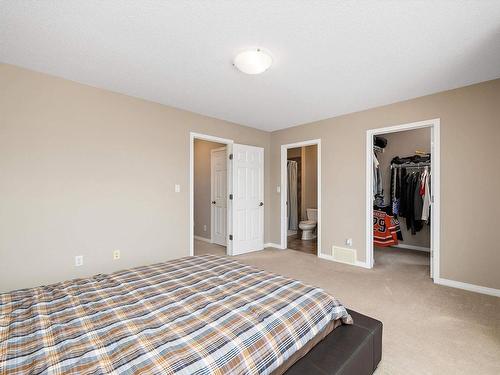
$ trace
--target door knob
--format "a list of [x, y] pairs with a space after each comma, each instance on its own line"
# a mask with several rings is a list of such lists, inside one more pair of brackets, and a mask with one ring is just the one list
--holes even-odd
[[259, 206], [263, 206], [265, 204], [262, 202], [260, 202]]
[[216, 201], [213, 201], [210, 203], [215, 204], [216, 204]]

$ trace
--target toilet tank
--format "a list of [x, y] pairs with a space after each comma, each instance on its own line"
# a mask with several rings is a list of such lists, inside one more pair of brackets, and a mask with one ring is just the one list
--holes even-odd
[[318, 210], [314, 208], [307, 208], [306, 211], [307, 215], [307, 219], [310, 221], [318, 221], [318, 216], [317, 212]]

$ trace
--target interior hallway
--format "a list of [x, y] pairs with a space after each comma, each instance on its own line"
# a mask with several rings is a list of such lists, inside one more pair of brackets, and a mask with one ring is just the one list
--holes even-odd
[[[383, 344], [383, 358], [375, 374], [500, 374], [500, 298], [475, 293], [434, 284], [429, 277], [428, 254], [409, 250], [392, 248], [375, 251], [376, 268], [370, 270], [320, 259], [315, 256], [297, 251], [269, 249], [235, 257], [240, 261], [273, 272], [297, 279], [324, 289], [338, 298], [348, 307], [382, 321], [384, 325]], [[195, 241], [195, 247], [202, 251], [220, 254], [220, 246]]]

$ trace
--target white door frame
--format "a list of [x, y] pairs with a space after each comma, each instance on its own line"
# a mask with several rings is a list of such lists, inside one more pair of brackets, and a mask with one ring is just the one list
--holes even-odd
[[287, 149], [294, 148], [313, 145], [317, 145], [317, 202], [318, 212], [317, 235], [317, 256], [321, 255], [321, 227], [322, 223], [321, 208], [321, 139], [314, 139], [299, 142], [281, 145], [281, 216], [281, 242], [280, 246], [283, 250], [287, 248], [287, 209], [286, 205], [288, 185], [287, 178]]
[[[189, 255], [194, 256], [194, 140], [197, 139], [220, 143], [228, 145], [227, 149], [227, 153], [229, 156], [231, 146], [234, 142], [233, 140], [200, 133], [190, 132], [190, 145], [189, 168], [189, 217]], [[228, 199], [227, 212], [227, 233], [230, 233], [230, 202]], [[231, 192], [230, 180], [231, 182], [231, 168], [227, 162], [228, 170], [227, 176], [228, 186], [227, 192]], [[226, 248], [227, 254], [231, 254], [231, 244], [228, 240]]]
[[[227, 157], [227, 146], [216, 148], [210, 150], [210, 160], [211, 164], [210, 168], [211, 172], [210, 195], [211, 201], [214, 199], [214, 163], [213, 156], [215, 152], [226, 150], [226, 182], [228, 179], [228, 173], [229, 165]], [[211, 235], [210, 242], [213, 243], [214, 241], [215, 229], [213, 224], [215, 220], [214, 221], [215, 213], [215, 206], [211, 203], [210, 216], [210, 221]], [[228, 193], [227, 186], [226, 189], [226, 202], [227, 198]], [[226, 221], [226, 238], [227, 236], [227, 223]], [[226, 217], [228, 208], [226, 203]], [[227, 240], [226, 245], [227, 247]]]
[[366, 220], [365, 228], [366, 238], [366, 268], [373, 268], [374, 261], [373, 252], [373, 144], [375, 135], [425, 128], [431, 128], [431, 171], [432, 175], [431, 194], [432, 209], [431, 210], [431, 247], [433, 275], [434, 282], [440, 278], [440, 118], [386, 127], [367, 130], [366, 135]]

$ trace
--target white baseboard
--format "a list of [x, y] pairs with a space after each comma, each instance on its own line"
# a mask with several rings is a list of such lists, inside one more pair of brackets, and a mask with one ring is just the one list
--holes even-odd
[[331, 255], [327, 255], [320, 253], [318, 255], [319, 258], [331, 261], [335, 261], [334, 262], [358, 267], [370, 269], [372, 267], [369, 267], [366, 263], [366, 262], [357, 261], [354, 263], [343, 262], [336, 259], [332, 256]]
[[209, 243], [213, 243], [212, 242], [210, 238], [201, 237], [201, 236], [194, 235], [194, 239]]
[[434, 281], [437, 284], [450, 287], [461, 289], [474, 292], [493, 296], [500, 297], [500, 289], [496, 289], [477, 285], [446, 279], [440, 278], [435, 278]]
[[369, 267], [367, 263], [366, 262], [356, 261], [356, 265], [355, 263], [356, 266], [368, 269], [370, 269], [373, 267]]
[[400, 244], [396, 245], [390, 246], [396, 248], [408, 249], [413, 250], [426, 252], [430, 252], [430, 248], [418, 246], [405, 244]]
[[283, 249], [285, 248], [280, 245], [282, 244], [270, 243], [265, 243], [264, 246], [264, 248], [272, 248]]

